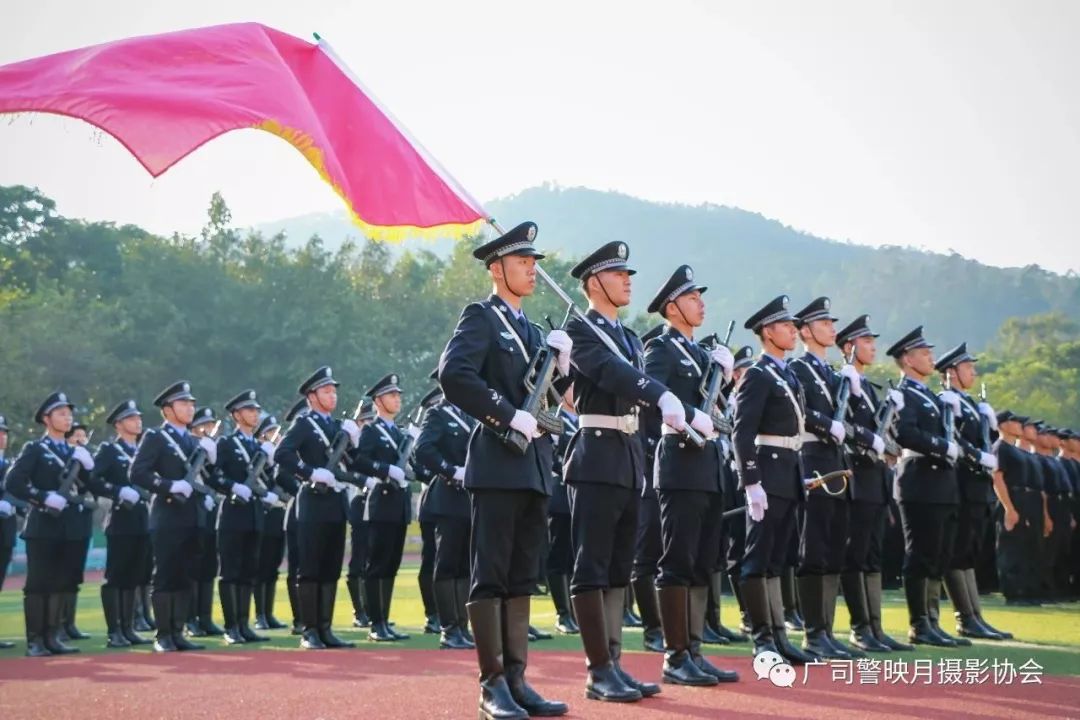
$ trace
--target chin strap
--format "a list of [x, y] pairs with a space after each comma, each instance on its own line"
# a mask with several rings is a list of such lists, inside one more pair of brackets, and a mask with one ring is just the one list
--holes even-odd
[[499, 260], [500, 266], [503, 269], [504, 283], [508, 291], [516, 297], [521, 298], [525, 296], [519, 293], [510, 285], [504, 262], [504, 258], [500, 256]]

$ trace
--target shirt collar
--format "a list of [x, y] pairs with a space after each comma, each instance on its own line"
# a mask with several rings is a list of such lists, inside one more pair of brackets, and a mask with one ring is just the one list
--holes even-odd
[[781, 370], [787, 370], [787, 361], [780, 359], [766, 353], [763, 353], [761, 356], [777, 365]]
[[182, 437], [188, 434], [189, 430], [185, 427], [179, 426], [168, 421], [165, 421], [165, 426], [172, 428], [176, 433]]

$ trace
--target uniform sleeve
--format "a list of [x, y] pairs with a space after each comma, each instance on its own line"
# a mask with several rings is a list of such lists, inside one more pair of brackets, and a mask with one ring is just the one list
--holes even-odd
[[152, 430], [145, 434], [137, 449], [129, 470], [129, 478], [132, 483], [145, 489], [163, 496], [168, 496], [172, 480], [177, 480], [181, 478], [164, 479], [158, 476], [155, 470], [162, 453], [166, 451], [166, 440], [160, 436], [162, 431]]
[[118, 499], [118, 493], [121, 486], [114, 484], [108, 480], [118, 461], [116, 454], [109, 443], [102, 443], [99, 448], [94, 458], [94, 468], [90, 472], [86, 482], [86, 487], [96, 497], [106, 497], [114, 501]]
[[385, 480], [389, 474], [389, 464], [375, 460], [375, 452], [380, 443], [380, 433], [369, 424], [362, 428], [357, 447], [350, 454], [350, 469], [365, 476], [377, 477]]
[[441, 417], [442, 413], [430, 411], [425, 414], [421, 425], [420, 434], [414, 449], [414, 462], [418, 464], [432, 474], [452, 475], [457, 466], [446, 461], [439, 448], [445, 424]]
[[605, 392], [633, 400], [646, 407], [653, 407], [667, 390], [666, 386], [654, 380], [614, 353], [579, 317], [568, 324], [567, 331], [573, 341], [571, 360], [573, 372], [587, 378]]
[[295, 420], [282, 439], [275, 453], [275, 460], [279, 468], [279, 473], [284, 472], [298, 482], [304, 482], [308, 481], [314, 468], [301, 460], [299, 450], [311, 431], [304, 418]]
[[485, 306], [480, 303], [472, 303], [463, 310], [457, 326], [440, 359], [438, 377], [447, 401], [494, 430], [501, 431], [508, 427], [517, 410], [510, 402], [487, 384], [481, 373], [493, 339], [489, 322], [484, 316]]
[[274, 466], [273, 473], [274, 485], [289, 495], [294, 497], [298, 492], [300, 487], [296, 477], [292, 472], [285, 470], [279, 463]]
[[232, 493], [232, 486], [234, 482], [243, 482], [246, 477], [246, 464], [239, 455], [235, 443], [230, 436], [223, 436], [216, 439], [217, 457], [217, 463], [212, 470], [207, 464], [207, 472], [205, 476], [205, 484], [218, 492], [226, 495]]
[[[805, 410], [805, 430], [814, 434], [824, 441], [830, 441], [832, 437], [830, 433], [833, 420], [831, 416], [808, 406]], [[802, 361], [792, 361], [791, 367], [797, 379], [804, 389], [816, 384], [811, 372]]]
[[914, 393], [905, 391], [905, 401], [904, 408], [898, 413], [896, 428], [896, 441], [902, 447], [932, 457], [946, 461], [948, 448], [942, 435], [928, 432], [920, 428], [918, 418], [923, 399]]
[[[645, 365], [645, 374], [654, 380], [666, 389], [670, 384], [671, 378], [677, 367], [677, 363], [664, 337], [651, 339], [644, 351]], [[646, 442], [653, 446], [658, 443], [662, 433], [661, 426], [663, 420], [659, 422], [645, 421]], [[693, 417], [695, 407], [683, 402], [688, 423]], [[646, 415], [659, 420], [659, 415], [650, 407], [645, 411]]]
[[38, 461], [38, 453], [32, 442], [27, 442], [7, 473], [5, 481], [6, 487], [13, 497], [40, 506], [48, 493], [35, 487], [31, 480]]
[[771, 390], [771, 384], [764, 372], [757, 366], [748, 369], [736, 396], [736, 405], [732, 438], [740, 489], [761, 482], [761, 473], [757, 463], [757, 448], [755, 442], [760, 426], [766, 401]]

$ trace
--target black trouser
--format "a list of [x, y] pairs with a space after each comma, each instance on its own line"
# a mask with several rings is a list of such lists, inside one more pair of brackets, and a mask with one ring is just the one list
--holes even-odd
[[344, 553], [345, 521], [338, 522], [296, 522], [297, 553], [298, 557], [297, 570], [297, 582], [336, 582], [340, 576]]
[[149, 535], [107, 535], [106, 540], [106, 553], [105, 586], [117, 589], [134, 589], [144, 583], [144, 576], [147, 557], [150, 553]]
[[742, 563], [745, 550], [747, 519], [743, 513], [737, 514], [724, 520], [723, 524], [725, 537], [725, 556], [723, 564], [728, 576], [736, 582], [741, 576]]
[[2, 591], [4, 582], [13, 554], [13, 547], [5, 546], [0, 546], [0, 591]]
[[844, 499], [833, 498], [818, 491], [810, 494], [804, 507], [803, 522], [800, 535], [797, 574], [801, 576], [829, 575], [838, 574], [843, 570], [848, 529], [848, 502]]
[[957, 505], [902, 502], [900, 508], [905, 544], [905, 555], [903, 569], [903, 576], [939, 580], [950, 566], [957, 525]]
[[537, 583], [546, 530], [547, 496], [530, 490], [503, 490], [479, 489], [470, 491], [472, 526], [470, 545], [472, 579], [469, 600], [473, 601], [496, 598], [509, 598], [529, 595]]
[[790, 545], [796, 522], [796, 510], [798, 503], [794, 500], [768, 494], [768, 507], [761, 522], [754, 522], [747, 511], [745, 518], [745, 543], [740, 578], [745, 579], [757, 577], [779, 577], [787, 563]]
[[855, 501], [848, 506], [849, 513], [848, 538], [845, 555], [844, 572], [880, 573], [881, 570], [881, 546], [884, 536], [884, 525], [886, 521], [887, 505], [875, 503], [865, 503]]
[[287, 570], [287, 583], [289, 587], [295, 587], [299, 577], [300, 555], [299, 544], [297, 530], [298, 521], [294, 518], [290, 518], [289, 524], [285, 531]]
[[639, 490], [603, 484], [582, 483], [571, 485], [568, 490], [571, 506], [571, 526], [575, 551], [575, 559], [570, 591], [574, 595], [600, 589], [624, 587], [629, 584], [633, 563], [638, 520]]
[[548, 515], [548, 549], [546, 571], [548, 575], [565, 575], [569, 576], [572, 571], [574, 553], [571, 530], [570, 515], [561, 513]]
[[280, 566], [284, 557], [285, 549], [285, 536], [281, 534], [272, 534], [262, 533], [260, 537], [260, 544], [258, 554], [258, 566], [256, 576], [257, 582], [274, 583], [278, 578]]
[[1033, 560], [1039, 557], [1043, 518], [1041, 493], [1018, 487], [1009, 487], [1010, 497], [1019, 516], [1019, 520], [1012, 530], [1006, 530], [1004, 524], [1004, 513], [1000, 512], [997, 522], [997, 566], [1001, 592], [1008, 599], [1022, 599], [1039, 597], [1040, 592], [1039, 563]]
[[260, 533], [253, 530], [247, 531], [219, 531], [217, 541], [220, 557], [220, 577], [223, 582], [242, 584], [255, 584], [258, 567], [258, 554], [260, 546]]
[[967, 569], [975, 567], [981, 552], [987, 526], [990, 521], [990, 506], [984, 503], [961, 503], [958, 508], [958, 517], [956, 535], [956, 540], [950, 565], [950, 569]]
[[640, 498], [638, 510], [638, 522], [635, 540], [635, 550], [632, 573], [633, 579], [655, 576], [659, 571], [660, 558], [663, 553], [663, 546], [661, 534], [661, 514], [659, 498], [653, 495]]
[[365, 568], [364, 577], [369, 580], [380, 579], [394, 579], [400, 567], [407, 529], [407, 525], [399, 522], [378, 522], [368, 521], [368, 537], [369, 551], [367, 564]]
[[196, 563], [194, 580], [202, 582], [210, 582], [216, 579], [219, 569], [217, 535], [215, 530], [211, 528], [200, 528], [198, 540], [198, 558]]
[[438, 517], [434, 524], [434, 541], [433, 580], [438, 581], [454, 579], [465, 579], [469, 577], [469, 521], [463, 518], [453, 517]]
[[83, 561], [83, 540], [71, 540], [44, 538], [26, 538], [27, 571], [24, 594], [28, 595], [73, 592], [78, 584], [77, 580], [82, 571], [79, 566]]
[[202, 559], [199, 553], [200, 543], [200, 536], [204, 534], [200, 529], [193, 527], [164, 528], [151, 531], [151, 538], [154, 566], [152, 584], [155, 592], [169, 592], [190, 591], [192, 582], [200, 579], [198, 572]]
[[80, 585], [84, 582], [85, 576], [85, 570], [92, 538], [88, 537], [79, 540], [80, 546], [80, 555], [71, 568], [71, 572], [68, 589], [69, 592], [77, 592]]
[[350, 522], [350, 557], [347, 576], [351, 579], [364, 577], [369, 556], [369, 537], [370, 529], [367, 521], [362, 520], [355, 522]]
[[720, 552], [721, 517], [723, 497], [719, 493], [685, 490], [662, 490], [658, 491], [660, 505], [663, 552], [659, 562], [659, 575], [656, 581], [656, 587], [684, 586], [689, 587], [707, 586], [715, 569]]

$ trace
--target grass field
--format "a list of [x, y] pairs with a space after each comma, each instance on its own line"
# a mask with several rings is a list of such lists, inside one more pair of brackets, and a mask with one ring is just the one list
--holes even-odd
[[[999, 596], [983, 597], [984, 616], [995, 626], [1013, 632], [1017, 639], [1005, 642], [977, 641], [973, 647], [951, 650], [933, 649], [901, 654], [905, 659], [951, 657], [1009, 660], [1018, 666], [1033, 658], [1047, 674], [1080, 675], [1080, 603], [1049, 605], [1039, 608], [1006, 608]], [[423, 613], [416, 581], [416, 566], [406, 566], [398, 577], [391, 615], [398, 628], [412, 634], [411, 640], [393, 645], [395, 649], [429, 649], [437, 647], [437, 636], [422, 634]], [[147, 647], [127, 650], [108, 650], [104, 648], [105, 630], [97, 583], [87, 583], [80, 594], [78, 626], [93, 637], [75, 644], [85, 653], [116, 653], [151, 652]], [[0, 594], [0, 638], [18, 640], [17, 646], [10, 650], [0, 650], [0, 658], [20, 657], [25, 649], [21, 591], [7, 590]], [[335, 618], [335, 631], [344, 638], [357, 641], [359, 649], [372, 649], [377, 645], [366, 640], [367, 631], [351, 629], [351, 607], [343, 579], [339, 589]], [[906, 634], [906, 611], [900, 591], [886, 592], [884, 615], [885, 629], [899, 639]], [[533, 625], [551, 630], [556, 618], [549, 597], [533, 598]], [[531, 644], [533, 651], [558, 650], [581, 651], [579, 637], [556, 635], [554, 639]], [[297, 639], [282, 630], [266, 633], [273, 639], [257, 647], [271, 650], [297, 650]], [[289, 622], [290, 614], [283, 578], [277, 594], [276, 616], [284, 622]], [[711, 647], [711, 654], [745, 656], [750, 652], [747, 644]], [[723, 622], [731, 627], [737, 626], [736, 606], [732, 598], [724, 597]], [[628, 652], [641, 649], [640, 630], [626, 630], [625, 645]], [[203, 638], [209, 650], [224, 652], [233, 651], [218, 638]], [[846, 622], [846, 611], [841, 604], [837, 614], [837, 630]], [[215, 620], [221, 624], [220, 608], [215, 606]], [[378, 644], [381, 650], [387, 649], [387, 644]], [[943, 613], [949, 605], [943, 602]], [[252, 645], [239, 646], [250, 650]]]

